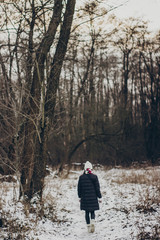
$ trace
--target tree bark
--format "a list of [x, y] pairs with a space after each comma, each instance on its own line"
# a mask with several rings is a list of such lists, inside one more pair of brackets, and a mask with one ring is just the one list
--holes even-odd
[[33, 194], [37, 193], [41, 198], [43, 189], [46, 166], [46, 144], [48, 127], [47, 124], [46, 117], [49, 117], [49, 121], [54, 115], [54, 107], [56, 103], [56, 93], [58, 88], [61, 69], [62, 65], [67, 49], [67, 44], [69, 39], [73, 17], [75, 4], [75, 0], [68, 0], [66, 8], [63, 23], [60, 34], [59, 40], [53, 60], [50, 73], [49, 82], [47, 82], [47, 90], [46, 97], [43, 95], [45, 92], [43, 88], [44, 86], [44, 65], [47, 58], [47, 55], [54, 40], [57, 28], [61, 20], [62, 10], [62, 0], [55, 0], [54, 11], [49, 25], [48, 30], [40, 44], [38, 49], [36, 53], [36, 57], [34, 67], [33, 76], [30, 93], [28, 106], [27, 110], [27, 114], [28, 118], [25, 123], [25, 139], [24, 144], [23, 159], [21, 181], [22, 185], [21, 194], [26, 195], [30, 199], [32, 198]]

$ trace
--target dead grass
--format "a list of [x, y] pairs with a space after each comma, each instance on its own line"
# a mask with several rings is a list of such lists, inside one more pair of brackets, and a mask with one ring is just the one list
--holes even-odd
[[140, 232], [137, 237], [138, 240], [146, 240], [144, 239], [149, 240], [159, 240], [160, 238], [160, 234], [159, 227], [157, 226], [155, 226], [153, 227], [151, 232], [149, 232], [142, 228]]
[[155, 212], [157, 207], [160, 205], [160, 168], [154, 169], [156, 168], [151, 168], [147, 169], [134, 169], [126, 170], [119, 169], [116, 176], [112, 179], [112, 183], [115, 183], [120, 185], [131, 184], [138, 185], [138, 187], [136, 187], [136, 191], [138, 191], [138, 201], [136, 205], [136, 209], [140, 212], [147, 213]]
[[123, 188], [128, 184], [134, 184], [134, 191], [136, 191], [137, 197], [137, 201], [134, 206], [133, 210], [133, 212], [135, 208], [135, 211], [139, 212], [140, 216], [148, 218], [155, 216], [155, 222], [153, 221], [148, 229], [147, 226], [146, 228], [145, 221], [141, 223], [138, 221], [136, 225], [137, 225], [137, 229], [139, 233], [137, 236], [137, 240], [146, 240], [144, 239], [153, 240], [159, 240], [160, 238], [160, 229], [157, 223], [160, 222], [160, 218], [158, 215], [160, 203], [160, 167], [154, 168], [149, 167], [151, 168], [141, 169], [119, 169], [115, 170], [118, 172], [113, 172], [114, 176], [112, 179], [111, 183], [121, 185], [123, 185], [122, 189]]
[[118, 170], [120, 171], [117, 175], [112, 181], [113, 183], [122, 184], [144, 184], [150, 186], [156, 186], [159, 190], [160, 186], [160, 169], [150, 169], [146, 170], [138, 169], [140, 170], [132, 169], [130, 170]]
[[144, 189], [141, 189], [141, 191], [139, 191], [139, 201], [136, 207], [137, 210], [144, 213], [154, 212], [158, 211], [156, 209], [160, 204], [160, 194], [159, 190], [155, 187], [151, 188], [152, 187], [148, 187]]

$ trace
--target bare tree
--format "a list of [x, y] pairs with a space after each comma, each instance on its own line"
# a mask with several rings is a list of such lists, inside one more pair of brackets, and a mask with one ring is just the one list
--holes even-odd
[[[56, 102], [56, 95], [59, 84], [59, 79], [64, 58], [67, 50], [67, 46], [70, 35], [75, 5], [75, 0], [69, 0], [66, 4], [63, 0], [47, 1], [33, 1], [7, 2], [2, 4], [2, 8], [5, 13], [4, 17], [6, 20], [8, 32], [8, 36], [10, 36], [10, 26], [13, 25], [17, 39], [16, 43], [13, 48], [12, 44], [8, 42], [10, 57], [12, 64], [11, 73], [17, 62], [16, 72], [20, 72], [23, 67], [23, 74], [19, 74], [16, 82], [21, 84], [21, 88], [23, 84], [23, 92], [21, 100], [21, 109], [18, 109], [22, 117], [19, 132], [19, 136], [23, 141], [21, 160], [21, 193], [29, 198], [30, 198], [36, 193], [42, 197], [46, 165], [46, 144], [48, 132], [54, 117], [54, 110]], [[19, 20], [16, 22], [13, 15], [8, 14], [13, 8]], [[48, 61], [49, 54], [52, 60]], [[18, 98], [17, 102], [19, 103], [20, 99]], [[10, 10], [7, 13], [6, 9]], [[51, 48], [54, 46], [54, 50]]]

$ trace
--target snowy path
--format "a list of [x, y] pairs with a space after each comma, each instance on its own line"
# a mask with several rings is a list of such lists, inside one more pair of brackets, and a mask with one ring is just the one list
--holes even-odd
[[[116, 178], [117, 170], [111, 170], [106, 173], [105, 171], [100, 171], [94, 172], [98, 175], [101, 187], [101, 191], [103, 196], [99, 211], [96, 211], [96, 229], [95, 233], [88, 233], [87, 230], [84, 217], [84, 211], [80, 211], [79, 202], [77, 195], [77, 186], [78, 178], [81, 172], [75, 172], [69, 175], [69, 178], [61, 180], [58, 178], [48, 179], [49, 184], [45, 194], [49, 193], [57, 200], [56, 209], [56, 213], [62, 222], [60, 224], [45, 222], [37, 229], [37, 236], [39, 240], [77, 240], [124, 240], [137, 239], [140, 226], [148, 228], [148, 231], [151, 231], [152, 227], [156, 223], [154, 214], [146, 215], [136, 211], [136, 206], [139, 199], [139, 192], [142, 191], [141, 186], [137, 185], [132, 185], [118, 186], [112, 180]], [[145, 226], [143, 226], [143, 222], [145, 222]], [[55, 192], [52, 190], [57, 189]]]
[[[5, 191], [5, 193], [1, 187], [2, 203], [4, 200], [4, 211], [15, 222], [15, 226], [19, 225], [26, 226], [27, 231], [25, 231], [23, 240], [127, 240], [150, 239], [160, 239], [160, 238], [151, 238], [160, 225], [160, 190], [160, 185], [158, 185], [160, 176], [160, 168], [150, 170], [134, 169], [127, 170], [123, 169], [113, 169], [107, 170], [101, 169], [95, 170], [95, 174], [98, 176], [101, 188], [102, 196], [102, 203], [100, 203], [100, 210], [96, 212], [96, 229], [95, 233], [88, 233], [85, 222], [84, 211], [80, 211], [80, 205], [77, 193], [77, 187], [78, 179], [82, 171], [72, 171], [67, 178], [63, 179], [56, 177], [55, 172], [46, 177], [46, 181], [43, 200], [45, 204], [44, 207], [44, 216], [42, 220], [39, 219], [35, 213], [30, 213], [27, 217], [24, 213], [24, 208], [23, 204], [19, 202], [15, 204], [13, 200], [14, 198], [14, 192], [10, 185], [4, 184], [4, 189], [9, 189], [9, 191]], [[0, 233], [0, 240], [8, 239], [1, 236], [8, 236], [6, 232], [2, 235], [3, 228]], [[143, 233], [143, 238], [137, 236]], [[36, 212], [38, 207], [36, 204], [35, 208]], [[16, 237], [12, 239], [20, 239]]]

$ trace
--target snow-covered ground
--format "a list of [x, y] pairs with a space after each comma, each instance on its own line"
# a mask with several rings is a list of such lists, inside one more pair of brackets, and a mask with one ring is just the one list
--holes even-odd
[[77, 194], [77, 187], [78, 179], [83, 171], [71, 171], [67, 178], [61, 178], [57, 176], [55, 171], [51, 171], [45, 180], [45, 186], [43, 200], [43, 207], [36, 204], [33, 199], [32, 207], [25, 206], [20, 202], [16, 201], [18, 194], [18, 189], [16, 183], [1, 183], [0, 192], [0, 212], [5, 226], [0, 229], [0, 240], [8, 239], [33, 240], [109, 240], [152, 239], [156, 240], [160, 239], [160, 167], [143, 169], [110, 169], [98, 168], [93, 171], [98, 176], [101, 188], [102, 196], [102, 203], [100, 203], [100, 210], [96, 212], [96, 229], [94, 233], [88, 233], [87, 230], [84, 215], [84, 211], [80, 211], [79, 204], [79, 200]]

